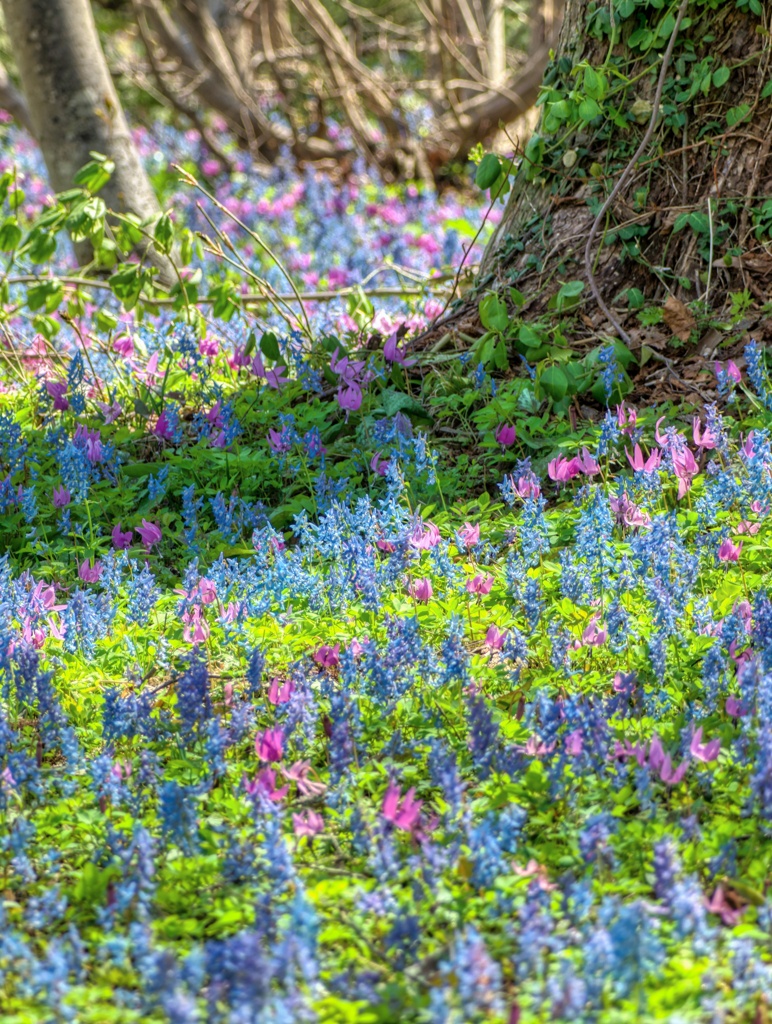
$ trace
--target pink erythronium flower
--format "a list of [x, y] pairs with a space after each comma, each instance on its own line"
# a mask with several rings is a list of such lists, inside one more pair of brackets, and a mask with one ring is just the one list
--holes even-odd
[[278, 454], [285, 454], [291, 451], [293, 446], [292, 442], [283, 433], [272, 428], [268, 430], [268, 442], [271, 449]]
[[383, 551], [388, 554], [393, 553], [396, 549], [394, 544], [390, 541], [384, 538], [377, 539], [376, 545], [379, 550]]
[[339, 389], [337, 393], [337, 398], [340, 408], [346, 411], [347, 418], [349, 413], [358, 411], [361, 406], [363, 397], [361, 388], [356, 384], [353, 383]]
[[603, 645], [606, 642], [608, 635], [607, 627], [598, 625], [600, 618], [600, 613], [597, 613], [592, 616], [582, 634], [581, 640], [575, 640], [572, 646], [574, 650], [578, 650], [585, 646], [596, 647]]
[[292, 680], [281, 681], [278, 677], [274, 677], [271, 681], [268, 694], [269, 701], [274, 704], [282, 704], [288, 702], [295, 688]]
[[210, 634], [210, 628], [206, 620], [203, 616], [201, 606], [195, 603], [191, 608], [185, 611], [182, 616], [182, 620], [186, 625], [183, 631], [183, 636], [186, 642], [197, 645], [206, 641]]
[[52, 501], [55, 508], [63, 508], [70, 504], [71, 498], [70, 492], [62, 485], [58, 490], [54, 488]]
[[702, 744], [702, 736], [703, 728], [701, 724], [695, 732], [692, 738], [690, 746], [690, 752], [692, 756], [706, 763], [716, 760], [720, 751], [721, 743], [720, 738], [716, 738], [706, 743]]
[[411, 786], [400, 803], [401, 789], [392, 782], [390, 782], [383, 800], [382, 809], [383, 816], [399, 828], [406, 831], [412, 831], [418, 823], [422, 801], [415, 799], [415, 789]]
[[68, 388], [67, 382], [61, 381], [46, 381], [46, 390], [48, 394], [53, 400], [53, 408], [57, 411], [66, 411], [71, 407], [66, 395]]
[[565, 737], [565, 743], [566, 753], [570, 756], [576, 757], [581, 755], [583, 748], [583, 736], [580, 729], [575, 729]]
[[148, 552], [152, 549], [153, 546], [159, 543], [162, 537], [162, 531], [156, 524], [148, 522], [143, 518], [141, 527], [136, 528]]
[[389, 460], [382, 458], [380, 452], [376, 452], [373, 456], [370, 463], [371, 469], [375, 474], [382, 477], [386, 475], [388, 464], [389, 466]]
[[707, 427], [702, 431], [699, 417], [695, 416], [693, 419], [693, 435], [694, 443], [701, 449], [714, 449], [716, 439], [712, 430]]
[[292, 817], [294, 832], [299, 838], [304, 837], [312, 838], [317, 834], [323, 831], [324, 827], [324, 821], [322, 816], [310, 809], [306, 811], [305, 819], [301, 814], [293, 813]]
[[93, 566], [89, 566], [88, 562], [81, 563], [78, 570], [78, 575], [84, 582], [93, 583], [98, 581], [102, 573], [102, 566], [100, 562], [95, 561]]
[[502, 448], [510, 446], [516, 441], [516, 427], [503, 423], [500, 424], [495, 433], [495, 439]]
[[548, 878], [547, 867], [538, 863], [535, 859], [530, 859], [524, 869], [513, 862], [514, 873], [522, 877], [528, 877], [535, 876], [535, 880], [541, 890], [546, 892], [553, 891], [559, 888], [558, 883], [550, 883]]
[[649, 765], [652, 770], [659, 773], [660, 779], [668, 785], [675, 786], [682, 781], [688, 768], [688, 761], [684, 760], [678, 768], [673, 767], [670, 754], [665, 754], [660, 738], [655, 734], [651, 742], [649, 752]]
[[118, 417], [122, 414], [123, 409], [119, 402], [116, 400], [110, 405], [100, 401], [96, 401], [97, 406], [103, 414], [105, 418], [105, 424], [109, 425], [117, 421]]
[[466, 586], [467, 592], [483, 595], [489, 594], [494, 582], [494, 578], [492, 575], [484, 576], [480, 574], [475, 576], [473, 579], [467, 581]]
[[730, 717], [735, 718], [742, 717], [747, 713], [741, 702], [734, 695], [730, 695], [726, 701], [725, 708], [726, 712]]
[[435, 547], [441, 540], [441, 536], [439, 530], [435, 524], [429, 522], [418, 525], [414, 531], [410, 541], [411, 546], [419, 550], [428, 550]]
[[466, 522], [457, 533], [458, 538], [461, 540], [465, 547], [470, 548], [477, 545], [480, 540], [480, 528], [479, 524], [473, 526], [470, 522]]
[[507, 629], [503, 633], [498, 630], [497, 625], [490, 625], [485, 636], [485, 645], [493, 650], [501, 650], [508, 634]]
[[[733, 360], [729, 360], [727, 365], [726, 376], [730, 379], [738, 383], [742, 380], [742, 376], [741, 372]], [[720, 363], [717, 359], [715, 362], [715, 370], [716, 376], [720, 378], [723, 371]]]
[[582, 473], [587, 476], [592, 476], [600, 472], [599, 466], [597, 462], [589, 452], [587, 448], [583, 447], [581, 456], [577, 456], [573, 461]]
[[417, 361], [413, 359], [406, 359], [404, 350], [400, 348], [398, 341], [397, 333], [395, 332], [385, 342], [383, 351], [384, 359], [389, 362], [394, 362], [405, 367], [409, 367]]
[[617, 405], [616, 409], [617, 413], [617, 419], [619, 428], [622, 433], [626, 433], [632, 437], [637, 420], [637, 413], [635, 409], [625, 407], [624, 400], [621, 405]]
[[122, 550], [131, 546], [134, 531], [130, 529], [122, 533], [120, 521], [113, 528], [111, 535], [114, 547], [118, 550]]
[[132, 763], [127, 759], [121, 760], [120, 758], [115, 761], [111, 770], [112, 774], [120, 780], [127, 780], [132, 774]]
[[288, 768], [282, 769], [284, 776], [288, 779], [296, 782], [299, 792], [306, 796], [318, 796], [325, 792], [326, 788], [326, 784], [320, 781], [310, 779], [309, 776], [311, 769], [310, 761], [306, 760], [301, 760], [296, 762]]
[[581, 472], [580, 464], [575, 457], [569, 460], [562, 456], [558, 456], [548, 463], [548, 476], [554, 481], [558, 483], [564, 483], [576, 476]]
[[615, 744], [614, 757], [623, 760], [629, 757], [633, 757], [642, 768], [646, 761], [646, 743], [632, 745], [629, 740], [625, 740], [624, 745], [616, 741]]
[[280, 761], [283, 756], [283, 745], [284, 734], [281, 729], [267, 729], [257, 734], [255, 741], [255, 751], [260, 760], [269, 762]]
[[260, 790], [273, 802], [280, 802], [289, 791], [289, 783], [280, 788], [276, 788], [276, 774], [274, 770], [270, 768], [265, 768], [251, 782], [245, 774], [242, 779], [242, 784], [244, 788], [249, 795], [253, 795]]
[[417, 601], [421, 603], [428, 603], [433, 594], [433, 590], [431, 582], [428, 578], [416, 579], [410, 586], [410, 595]]
[[682, 499], [691, 488], [693, 478], [699, 473], [699, 468], [690, 449], [685, 448], [681, 451], [673, 451], [673, 462], [674, 470], [679, 482], [678, 495], [678, 500]]
[[320, 646], [313, 654], [313, 660], [322, 667], [337, 667], [339, 663], [340, 642], [333, 646], [325, 645]]
[[626, 455], [630, 464], [634, 471], [639, 472], [651, 473], [660, 466], [661, 458], [661, 452], [656, 449], [652, 451], [645, 461], [641, 451], [640, 444], [634, 445], [634, 455], [632, 456], [625, 446]]
[[709, 900], [705, 900], [706, 909], [710, 912], [718, 915], [725, 926], [732, 928], [736, 927], [739, 922], [744, 909], [743, 907], [737, 908], [727, 901], [722, 883], [716, 887], [713, 895]]
[[737, 562], [743, 546], [743, 541], [741, 540], [735, 545], [729, 538], [725, 538], [722, 542], [718, 550], [718, 557], [720, 561], [726, 562], [730, 561]]

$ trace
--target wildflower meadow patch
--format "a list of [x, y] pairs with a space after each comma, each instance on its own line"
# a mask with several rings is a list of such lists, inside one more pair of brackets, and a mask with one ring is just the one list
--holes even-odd
[[[80, 193], [43, 205], [20, 195], [22, 172], [36, 194], [35, 153], [18, 141], [6, 164], [0, 413], [0, 1017], [6, 1022], [272, 1022], [765, 1021], [772, 984], [772, 842], [772, 600], [770, 596], [771, 390], [764, 347], [747, 340], [742, 367], [724, 358], [716, 367], [718, 398], [699, 407], [626, 401], [629, 354], [608, 343], [572, 363], [558, 353], [567, 313], [556, 313], [553, 361], [538, 365], [491, 335], [491, 354], [416, 345], [416, 334], [450, 298], [431, 283], [459, 259], [459, 229], [478, 230], [480, 210], [441, 211], [436, 196], [283, 172], [259, 190], [247, 167], [196, 203], [195, 154], [181, 172], [160, 168], [176, 217], [127, 226], [174, 262], [179, 278], [164, 290], [144, 263], [114, 259], [110, 278], [74, 279], [63, 228], [101, 242], [97, 166]], [[342, 307], [293, 302], [292, 291], [351, 286]], [[380, 268], [418, 294], [367, 297], [367, 275]], [[578, 418], [554, 369], [597, 405]], [[184, 138], [164, 140], [180, 165]], [[255, 242], [258, 216], [276, 233]], [[243, 296], [258, 293], [265, 317]]]

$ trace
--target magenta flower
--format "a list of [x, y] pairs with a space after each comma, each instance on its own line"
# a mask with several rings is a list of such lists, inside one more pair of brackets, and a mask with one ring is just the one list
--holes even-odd
[[141, 527], [136, 528], [141, 537], [142, 541], [149, 553], [153, 546], [159, 543], [162, 537], [162, 530], [155, 524], [149, 523], [143, 518]]
[[268, 694], [269, 701], [274, 704], [280, 704], [287, 703], [295, 689], [294, 684], [291, 680], [281, 681], [275, 676], [271, 681]]
[[394, 544], [390, 541], [386, 539], [382, 538], [376, 541], [376, 545], [379, 550], [383, 551], [388, 554], [393, 553], [396, 549]]
[[121, 531], [121, 524], [119, 521], [113, 528], [111, 534], [113, 545], [117, 550], [122, 550], [131, 546], [133, 535], [133, 530], [129, 529], [126, 533]]
[[690, 746], [690, 753], [697, 759], [706, 763], [716, 760], [718, 756], [721, 746], [721, 742], [720, 738], [716, 738], [704, 744], [702, 742], [702, 736], [703, 728], [701, 724], [693, 735]]
[[581, 472], [587, 476], [593, 476], [599, 472], [599, 466], [597, 462], [585, 446], [582, 450], [582, 455], [575, 457], [574, 462]]
[[640, 446], [637, 443], [634, 447], [634, 454], [632, 457], [625, 446], [626, 455], [630, 464], [634, 471], [650, 473], [659, 467], [661, 460], [661, 452], [655, 449], [650, 454], [644, 462]]
[[118, 417], [122, 414], [123, 410], [119, 402], [116, 400], [110, 405], [100, 401], [96, 401], [97, 406], [103, 414], [105, 418], [105, 424], [109, 425], [117, 421]]
[[510, 446], [516, 441], [516, 427], [502, 423], [497, 429], [494, 436], [496, 441], [500, 444], [502, 448]]
[[120, 780], [128, 780], [132, 774], [132, 763], [127, 759], [122, 760], [119, 758], [114, 763], [111, 772], [114, 776]]
[[70, 492], [62, 486], [58, 490], [54, 488], [52, 501], [55, 508], [63, 508], [70, 504], [71, 498]]
[[693, 419], [693, 435], [694, 443], [701, 449], [715, 449], [715, 434], [707, 427], [702, 431], [699, 417], [695, 416]]
[[399, 346], [396, 331], [387, 340], [384, 345], [383, 353], [385, 361], [398, 363], [400, 366], [408, 367], [414, 364], [416, 360], [405, 358], [405, 352]]
[[709, 900], [705, 899], [704, 901], [706, 909], [711, 913], [718, 915], [725, 926], [732, 928], [736, 927], [740, 921], [742, 915], [745, 907], [736, 907], [727, 901], [723, 886], [720, 883], [716, 888], [713, 895]]
[[100, 562], [95, 561], [93, 566], [89, 566], [88, 562], [81, 563], [78, 570], [78, 575], [84, 582], [93, 583], [98, 581], [102, 573], [102, 566]]
[[743, 546], [742, 539], [736, 546], [729, 538], [725, 538], [722, 542], [718, 550], [718, 559], [725, 562], [730, 561], [737, 562]]
[[540, 497], [540, 482], [533, 473], [520, 477], [514, 487], [521, 498], [536, 497]]
[[66, 395], [68, 388], [68, 383], [61, 381], [48, 381], [46, 384], [46, 391], [53, 400], [53, 408], [57, 411], [66, 411], [71, 407]]
[[304, 836], [311, 838], [324, 830], [324, 821], [321, 815], [309, 809], [306, 813], [306, 818], [294, 812], [292, 816], [294, 832], [299, 838]]
[[326, 784], [319, 781], [310, 779], [309, 774], [311, 770], [311, 765], [309, 760], [299, 760], [294, 763], [288, 768], [282, 769], [284, 776], [288, 779], [296, 782], [299, 792], [306, 796], [318, 796], [325, 792], [326, 788]]
[[667, 784], [672, 786], [676, 785], [682, 781], [688, 768], [688, 761], [683, 761], [677, 769], [673, 768], [670, 754], [665, 754], [660, 738], [655, 734], [651, 742], [649, 752], [649, 766], [654, 772], [658, 772], [661, 780]]
[[313, 660], [322, 667], [330, 668], [339, 666], [339, 661], [340, 643], [336, 643], [334, 646], [324, 645], [320, 646], [313, 654]]
[[466, 586], [467, 592], [483, 595], [489, 594], [494, 582], [494, 578], [492, 575], [484, 576], [480, 574], [467, 581]]
[[592, 616], [582, 634], [581, 641], [575, 640], [573, 644], [573, 649], [578, 650], [585, 646], [596, 647], [603, 645], [606, 641], [608, 636], [607, 628], [604, 626], [599, 627], [600, 613], [597, 613]]
[[286, 454], [292, 450], [292, 443], [285, 437], [283, 433], [270, 428], [268, 434], [268, 439], [269, 445], [274, 452], [278, 454]]
[[182, 621], [186, 624], [183, 633], [183, 637], [185, 641], [195, 646], [206, 641], [210, 634], [210, 628], [206, 620], [202, 615], [202, 610], [200, 605], [196, 604], [182, 614]]
[[159, 438], [170, 442], [174, 440], [174, 433], [167, 417], [166, 411], [163, 411], [157, 419], [155, 424], [152, 430], [153, 434]]
[[428, 603], [433, 594], [433, 590], [431, 582], [427, 577], [413, 582], [410, 587], [410, 594], [417, 602], [424, 603]]
[[434, 548], [441, 540], [441, 536], [439, 530], [435, 524], [430, 522], [425, 524], [419, 524], [414, 531], [410, 541], [411, 546], [420, 550], [428, 550]]
[[631, 745], [630, 740], [625, 740], [624, 745], [620, 744], [618, 740], [615, 743], [614, 757], [623, 760], [628, 757], [632, 757], [636, 760], [640, 767], [644, 766], [646, 759], [646, 743]]
[[491, 625], [488, 629], [485, 636], [485, 645], [494, 650], [501, 650], [508, 634], [508, 631], [500, 632], [496, 625]]
[[583, 748], [583, 736], [580, 729], [575, 729], [565, 737], [565, 744], [566, 752], [569, 756], [576, 757], [581, 755]]
[[[727, 377], [737, 383], [741, 382], [742, 378], [741, 372], [735, 363], [731, 360], [728, 361], [726, 373]], [[721, 363], [717, 360], [715, 362], [715, 368], [716, 376], [720, 379], [722, 371]]]
[[345, 387], [338, 390], [337, 398], [340, 408], [345, 410], [347, 417], [350, 412], [356, 412], [361, 407], [363, 395], [361, 390], [358, 385], [352, 383]]
[[457, 535], [466, 547], [470, 548], [478, 544], [480, 539], [480, 529], [479, 524], [474, 526], [470, 522], [465, 522], [462, 528], [458, 531]]
[[636, 410], [630, 408], [626, 409], [624, 400], [622, 404], [616, 406], [618, 424], [620, 431], [627, 434], [632, 437], [637, 420], [637, 414]]
[[249, 795], [254, 795], [256, 792], [261, 791], [266, 794], [271, 801], [276, 802], [280, 802], [286, 795], [289, 790], [289, 784], [285, 784], [282, 788], [276, 789], [276, 774], [274, 770], [270, 768], [266, 768], [257, 775], [255, 779], [250, 782], [245, 774], [242, 779], [242, 784], [244, 788]]
[[685, 448], [681, 451], [674, 451], [672, 455], [674, 470], [679, 481], [678, 496], [680, 501], [690, 489], [693, 479], [699, 472], [699, 468], [690, 449]]
[[745, 709], [742, 704], [734, 695], [730, 695], [726, 700], [725, 709], [727, 714], [733, 718], [743, 717], [746, 713]]
[[284, 737], [283, 730], [278, 729], [267, 729], [257, 734], [255, 741], [255, 750], [257, 755], [260, 760], [269, 762], [280, 761], [283, 756], [283, 749], [282, 745]]
[[418, 823], [422, 801], [414, 799], [416, 790], [411, 786], [400, 803], [401, 791], [394, 783], [390, 782], [383, 800], [382, 809], [383, 816], [398, 828], [407, 831], [413, 830]]
[[381, 458], [380, 451], [374, 454], [371, 460], [370, 466], [372, 471], [377, 475], [383, 477], [386, 475], [388, 464], [389, 466], [389, 461]]
[[548, 463], [548, 476], [554, 481], [560, 483], [564, 483], [576, 476], [581, 472], [581, 465], [575, 457], [569, 460], [562, 456], [558, 456]]

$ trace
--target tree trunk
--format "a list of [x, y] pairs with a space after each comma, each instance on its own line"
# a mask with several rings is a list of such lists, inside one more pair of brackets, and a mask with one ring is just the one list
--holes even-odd
[[[119, 213], [131, 213], [143, 219], [160, 211], [156, 197], [135, 147], [102, 52], [88, 0], [1, 0], [6, 23], [36, 138], [43, 154], [52, 187], [57, 193], [72, 188], [74, 175], [91, 160], [90, 151], [96, 151], [111, 157], [116, 169], [100, 193], [109, 208]], [[168, 264], [151, 249], [147, 254], [168, 277]], [[88, 243], [78, 243], [79, 259], [88, 258]]]
[[[569, 279], [585, 282], [583, 322], [592, 331], [615, 333], [641, 343], [643, 332], [635, 310], [643, 300], [707, 300], [714, 310], [728, 304], [730, 294], [747, 290], [751, 301], [766, 302], [772, 273], [772, 163], [772, 100], [769, 95], [771, 52], [756, 15], [739, 11], [734, 1], [721, 3], [716, 10], [692, 5], [676, 38], [658, 111], [655, 105], [656, 86], [675, 19], [664, 9], [621, 4], [625, 19], [618, 18], [613, 42], [598, 30], [604, 17], [608, 27], [608, 6], [581, 0], [567, 0], [557, 50], [546, 71], [540, 123], [520, 166], [502, 218], [487, 246], [474, 292], [456, 306], [456, 316], [473, 317], [475, 297], [492, 288], [506, 296], [510, 285], [526, 295], [528, 316], [545, 311], [550, 297]], [[585, 269], [585, 247], [599, 211], [638, 148], [655, 113], [654, 133], [600, 222], [589, 250], [591, 274]], [[595, 82], [571, 74], [583, 60], [598, 72], [606, 62], [606, 95], [599, 95]], [[589, 89], [600, 109], [598, 116], [582, 121], [594, 107], [577, 108]], [[609, 315], [591, 299], [592, 276]], [[607, 73], [612, 62], [628, 80]], [[659, 55], [653, 62], [645, 58], [646, 47]]]

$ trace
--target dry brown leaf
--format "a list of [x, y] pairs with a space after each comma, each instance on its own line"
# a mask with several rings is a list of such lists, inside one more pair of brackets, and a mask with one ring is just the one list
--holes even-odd
[[667, 300], [663, 309], [663, 319], [674, 335], [684, 342], [688, 341], [696, 322], [692, 314], [683, 302], [671, 295]]

